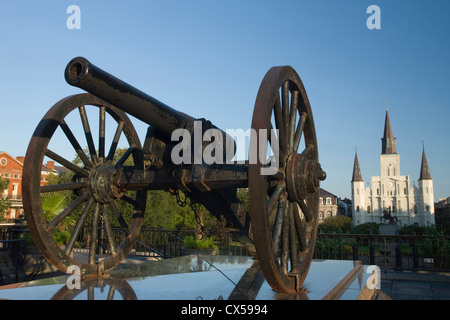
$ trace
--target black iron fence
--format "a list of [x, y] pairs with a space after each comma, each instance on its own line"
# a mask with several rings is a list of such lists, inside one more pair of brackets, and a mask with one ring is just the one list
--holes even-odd
[[360, 260], [362, 264], [371, 265], [377, 265], [383, 270], [421, 270], [450, 271], [450, 236], [444, 236], [395, 235], [367, 235], [345, 234], [318, 234], [314, 256], [317, 259]]
[[[367, 265], [377, 265], [383, 270], [421, 270], [450, 271], [450, 236], [389, 235], [327, 234], [318, 234], [313, 259], [358, 260]], [[151, 256], [162, 258], [168, 258], [180, 256], [184, 245], [184, 237], [196, 234], [193, 230], [169, 230], [146, 228], [142, 227], [132, 254]], [[217, 254], [226, 255], [249, 256], [250, 254], [240, 242], [236, 241], [230, 232], [225, 231], [221, 232], [209, 232], [204, 236], [212, 238], [218, 249]], [[20, 239], [25, 230], [19, 227], [0, 228], [0, 240], [9, 240]], [[80, 249], [85, 249], [90, 241], [79, 239]], [[114, 229], [115, 236], [120, 238], [126, 235], [121, 229]], [[98, 244], [100, 250], [106, 247], [101, 239]], [[82, 233], [88, 237], [89, 232]]]
[[[195, 231], [189, 230], [167, 230], [159, 229], [143, 228], [140, 231], [137, 241], [135, 251], [138, 254], [143, 254], [151, 255], [158, 252], [164, 258], [176, 257], [182, 255], [182, 250], [184, 246], [184, 238], [195, 235]], [[239, 242], [235, 240], [230, 232], [207, 232], [203, 237], [211, 238], [217, 247], [217, 254], [223, 255], [246, 256], [250, 255], [246, 248]]]

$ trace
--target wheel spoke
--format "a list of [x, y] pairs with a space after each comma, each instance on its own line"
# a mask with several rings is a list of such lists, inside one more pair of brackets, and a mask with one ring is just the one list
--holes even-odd
[[129, 228], [122, 215], [117, 207], [114, 202], [109, 202], [109, 206], [111, 210], [121, 226], [123, 228], [127, 235], [129, 234]]
[[98, 237], [98, 228], [99, 214], [99, 210], [100, 204], [96, 202], [96, 206], [94, 210], [92, 221], [91, 237], [90, 242], [89, 254], [89, 258], [88, 263], [90, 264], [94, 264], [95, 262], [96, 249], [96, 245]]
[[60, 121], [60, 126], [73, 147], [86, 167], [91, 168], [92, 168], [92, 164], [91, 162], [82, 149], [72, 132], [64, 120]]
[[287, 156], [287, 152], [285, 142], [286, 141], [285, 136], [283, 121], [283, 116], [280, 102], [280, 98], [278, 94], [277, 96], [274, 107], [274, 113], [276, 129], [278, 129], [279, 135], [278, 137], [279, 143], [280, 156], [280, 160], [284, 159]]
[[[267, 131], [267, 140], [271, 146], [272, 150], [275, 148], [279, 148], [280, 143], [279, 142], [278, 135], [279, 137], [279, 130], [273, 128], [272, 123], [269, 123], [269, 127]], [[273, 135], [272, 133], [273, 131]], [[272, 141], [273, 140], [275, 141]]]
[[85, 111], [85, 106], [81, 106], [77, 109], [79, 109], [80, 116], [85, 134], [88, 146], [89, 151], [93, 162], [97, 164], [98, 160], [94, 143], [92, 136], [92, 134], [87, 116], [86, 109]]
[[293, 150], [295, 153], [298, 149], [302, 135], [304, 129], [305, 121], [306, 123], [307, 114], [304, 112], [302, 112], [300, 116], [300, 118], [297, 129], [295, 133], [293, 145]]
[[102, 210], [104, 222], [106, 233], [108, 246], [111, 254], [113, 255], [115, 254], [114, 239], [111, 223], [106, 204], [102, 204]]
[[48, 185], [40, 186], [40, 192], [43, 193], [53, 192], [60, 191], [75, 190], [83, 188], [88, 187], [88, 183], [86, 182], [81, 182], [77, 183], [69, 183], [52, 185]]
[[282, 235], [281, 262], [281, 266], [283, 271], [287, 274], [288, 273], [288, 269], [289, 247], [289, 227], [290, 221], [289, 217], [290, 207], [291, 207], [290, 202], [287, 201], [286, 207], [284, 211], [284, 215], [282, 227]]
[[287, 202], [285, 197], [284, 197], [279, 200], [277, 211], [272, 239], [273, 243], [273, 247], [275, 255], [278, 255], [279, 247], [281, 236], [284, 217], [284, 215], [286, 207], [286, 202]]
[[297, 202], [304, 215], [307, 222], [311, 222], [313, 219], [314, 218], [310, 210], [303, 200]]
[[89, 177], [89, 172], [82, 168], [76, 165], [62, 157], [52, 151], [48, 149], [47, 149], [45, 153], [46, 156], [54, 160], [70, 170], [84, 177]]
[[107, 157], [106, 160], [107, 161], [112, 162], [113, 160], [114, 155], [117, 148], [120, 137], [124, 127], [124, 125], [123, 121], [119, 121], [113, 140]]
[[314, 146], [310, 144], [308, 144], [302, 153], [303, 156], [308, 157], [311, 152], [312, 150], [313, 152]]
[[86, 192], [85, 193], [72, 202], [68, 207], [59, 214], [52, 220], [47, 224], [47, 228], [50, 230], [55, 226], [61, 222], [80, 205], [90, 197], [90, 193]]
[[[285, 81], [283, 84], [282, 89], [282, 111], [283, 115], [284, 135], [284, 139], [283, 143], [287, 146], [289, 146], [289, 138], [290, 134], [289, 127], [290, 122], [289, 119], [289, 98], [290, 94], [289, 87], [289, 81]], [[290, 152], [288, 148], [288, 153]]]
[[296, 271], [298, 267], [298, 258], [297, 241], [295, 225], [294, 218], [295, 211], [295, 207], [298, 205], [294, 202], [290, 202], [289, 207], [289, 243], [290, 258], [291, 266], [291, 271]]
[[307, 248], [305, 231], [303, 226], [302, 223], [297, 205], [295, 205], [294, 208], [293, 214], [295, 225], [297, 235], [299, 239], [300, 247], [300, 251], [304, 252]]
[[267, 210], [268, 216], [270, 216], [274, 209], [277, 203], [280, 198], [281, 193], [285, 190], [285, 185], [278, 185], [275, 189], [267, 203]]
[[137, 208], [140, 208], [140, 204], [135, 200], [125, 195], [124, 194], [121, 198], [121, 199]]
[[295, 130], [297, 115], [299, 91], [293, 91], [292, 94], [291, 103], [291, 107], [289, 123], [289, 134], [290, 132], [289, 139], [289, 148], [290, 152], [294, 152], [298, 149], [294, 149], [295, 144], [294, 143]]
[[116, 290], [115, 285], [111, 284], [109, 289], [108, 291], [107, 300], [112, 300], [114, 299], [114, 295]]
[[130, 147], [130, 149], [129, 147], [120, 159], [119, 159], [115, 165], [115, 167], [116, 169], [123, 165], [125, 162], [129, 157], [136, 149], [132, 147]]
[[74, 245], [85, 222], [93, 203], [95, 199], [91, 198], [84, 207], [82, 212], [72, 232], [71, 237], [65, 249], [65, 252], [68, 256], [72, 253]]
[[105, 123], [106, 121], [105, 106], [101, 106], [99, 109], [99, 154], [100, 162], [103, 162], [105, 155]]

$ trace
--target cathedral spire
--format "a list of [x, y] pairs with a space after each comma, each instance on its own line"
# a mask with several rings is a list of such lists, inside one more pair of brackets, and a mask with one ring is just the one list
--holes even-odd
[[356, 151], [355, 152], [354, 166], [353, 171], [352, 182], [357, 181], [363, 181], [361, 173], [358, 159]]
[[425, 153], [424, 147], [423, 146], [422, 160], [421, 165], [420, 176], [419, 180], [430, 180], [432, 179], [431, 176]]
[[388, 109], [386, 106], [385, 126], [384, 129], [384, 134], [382, 140], [382, 154], [395, 154], [397, 153], [396, 148], [396, 139], [394, 138], [392, 129], [389, 116]]

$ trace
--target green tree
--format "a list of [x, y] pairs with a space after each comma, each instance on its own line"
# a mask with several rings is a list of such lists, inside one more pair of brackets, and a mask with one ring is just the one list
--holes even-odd
[[368, 222], [355, 226], [353, 232], [356, 234], [379, 234], [379, 224], [375, 222]]
[[320, 224], [318, 228], [319, 232], [324, 233], [349, 233], [351, 229], [352, 225], [352, 220], [351, 218], [346, 216], [339, 215], [337, 216], [329, 217], [323, 220]]
[[9, 183], [10, 183], [9, 179], [0, 177], [0, 221], [4, 221], [6, 218], [6, 214], [11, 205], [11, 203], [8, 197], [3, 198], [3, 192], [9, 188]]

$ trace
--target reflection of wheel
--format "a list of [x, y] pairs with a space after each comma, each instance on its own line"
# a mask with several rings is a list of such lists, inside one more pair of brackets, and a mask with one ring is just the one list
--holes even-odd
[[102, 278], [93, 280], [85, 280], [81, 281], [81, 285], [80, 289], [69, 289], [66, 285], [59, 290], [52, 298], [51, 300], [72, 300], [79, 296], [83, 291], [87, 290], [87, 300], [94, 300], [100, 298], [95, 296], [95, 289], [98, 288], [100, 289], [102, 294], [105, 291], [106, 286], [109, 286], [108, 292], [105, 300], [113, 300], [115, 297], [115, 292], [118, 291], [121, 296], [124, 300], [138, 300], [136, 295], [129, 283], [122, 279]]
[[[49, 110], [37, 127], [29, 144], [24, 163], [23, 178], [23, 199], [26, 221], [34, 242], [46, 259], [63, 272], [71, 265], [79, 266], [82, 274], [92, 274], [110, 270], [123, 260], [133, 245], [142, 224], [146, 195], [145, 191], [124, 193], [111, 186], [111, 179], [117, 170], [124, 166], [126, 161], [139, 168], [143, 166], [141, 145], [138, 137], [128, 117], [120, 110], [89, 94], [81, 94], [62, 99]], [[60, 164], [65, 172], [65, 176], [69, 176], [65, 182], [48, 182], [51, 184], [41, 186], [43, 166], [45, 156]], [[73, 251], [85, 230], [89, 230], [87, 246], [89, 250], [88, 254], [74, 254]], [[48, 204], [44, 198], [52, 198], [59, 202], [67, 204], [50, 218]], [[120, 159], [115, 159], [119, 141], [123, 134], [129, 147]], [[54, 234], [61, 234], [63, 230], [70, 232], [70, 238], [65, 247], [58, 246]], [[79, 159], [80, 165], [70, 161], [64, 156], [64, 152], [72, 154], [74, 148]], [[120, 226], [125, 234], [118, 237], [113, 234], [113, 226]], [[88, 147], [84, 151], [80, 145], [81, 141], [86, 141]], [[111, 143], [108, 150], [109, 132], [112, 123]], [[98, 136], [97, 150], [94, 143], [93, 134]], [[79, 132], [70, 128], [71, 121], [76, 124], [71, 128], [82, 128]], [[51, 206], [57, 207], [54, 203], [50, 202]]]
[[[313, 117], [305, 90], [297, 73], [290, 67], [275, 67], [270, 69], [263, 80], [258, 93], [252, 120], [252, 128], [257, 133], [250, 141], [250, 150], [258, 153], [257, 161], [249, 161], [249, 190], [252, 231], [259, 261], [265, 277], [274, 290], [282, 292], [294, 292], [300, 289], [309, 269], [315, 245], [318, 218], [319, 180], [325, 179], [325, 174], [321, 169], [318, 159], [318, 151]], [[265, 176], [260, 170], [269, 166], [264, 159], [260, 159], [259, 151], [262, 146], [261, 139], [267, 144], [268, 155], [271, 150], [275, 157], [279, 149], [278, 171]], [[276, 136], [270, 136], [271, 129], [277, 130]]]

